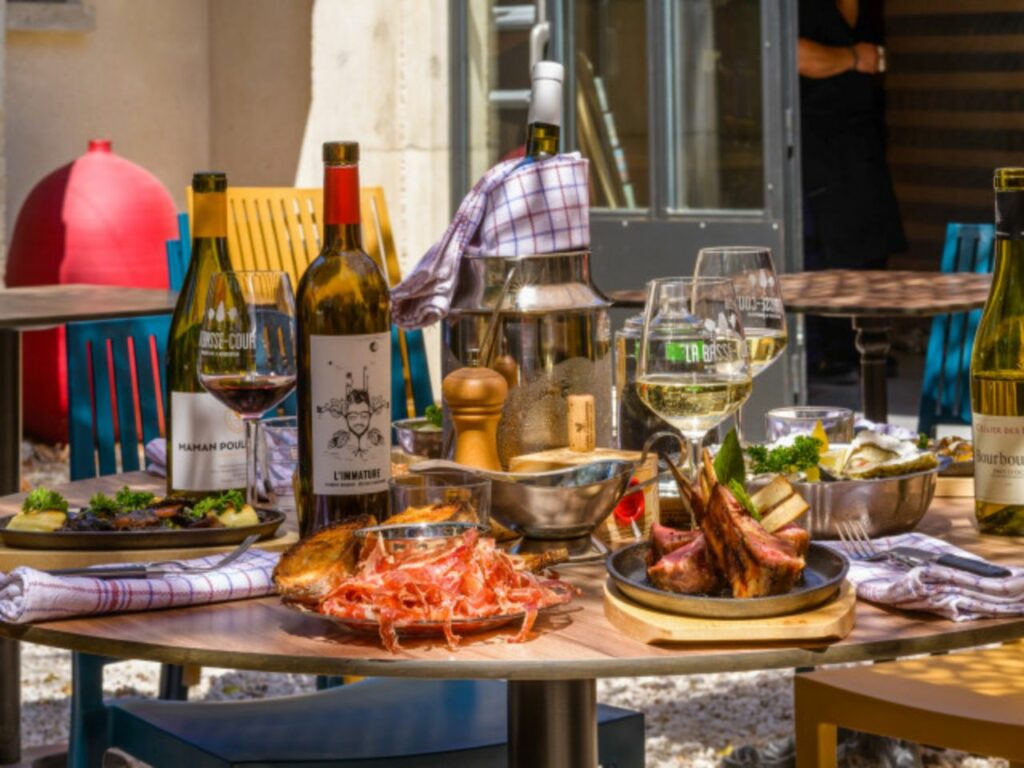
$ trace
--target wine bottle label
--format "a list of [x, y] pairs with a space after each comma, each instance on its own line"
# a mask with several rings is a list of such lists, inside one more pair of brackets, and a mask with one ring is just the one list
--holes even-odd
[[244, 423], [236, 413], [206, 392], [198, 393], [171, 392], [171, 445], [167, 448], [174, 453], [171, 458], [171, 487], [180, 491], [206, 491], [244, 488], [246, 484], [246, 455]]
[[320, 495], [353, 495], [386, 491], [390, 471], [391, 437], [391, 363], [390, 332], [372, 334], [338, 336], [310, 335], [310, 375], [312, 411], [313, 492]]
[[980, 501], [1001, 504], [1024, 504], [1024, 417], [987, 415], [972, 413], [975, 475], [975, 496]]

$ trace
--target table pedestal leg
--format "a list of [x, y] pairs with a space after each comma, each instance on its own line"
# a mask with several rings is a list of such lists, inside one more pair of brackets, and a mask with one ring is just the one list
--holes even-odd
[[18, 641], [0, 637], [0, 766], [20, 761], [20, 653]]
[[508, 681], [508, 768], [597, 768], [598, 755], [596, 682], [592, 679], [577, 680], [531, 681]]
[[20, 458], [22, 432], [21, 407], [21, 338], [19, 330], [0, 329], [0, 496], [20, 492]]
[[[17, 330], [0, 329], [0, 495], [20, 492], [21, 396], [21, 337]], [[20, 664], [19, 645], [17, 641], [0, 638], [0, 764], [16, 763], [20, 758]]]
[[887, 359], [890, 348], [889, 332], [889, 322], [886, 318], [864, 317], [855, 317], [852, 322], [856, 333], [856, 347], [860, 355], [862, 402], [865, 417], [871, 421], [883, 423], [887, 421]]

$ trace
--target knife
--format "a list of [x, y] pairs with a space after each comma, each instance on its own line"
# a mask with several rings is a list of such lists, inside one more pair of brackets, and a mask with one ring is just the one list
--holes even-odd
[[967, 558], [950, 554], [939, 554], [930, 552], [926, 550], [907, 546], [897, 546], [888, 551], [893, 555], [906, 560], [915, 566], [929, 563], [933, 563], [951, 568], [968, 572], [982, 577], [997, 578], [1005, 578], [1011, 576], [1012, 572], [1006, 568], [994, 565], [985, 561], [972, 558]]
[[81, 576], [102, 579], [144, 579], [152, 576], [166, 574], [170, 571], [157, 571], [144, 565], [124, 565], [105, 567], [90, 567], [55, 569], [45, 571], [50, 575], [64, 577], [68, 576], [73, 577]]

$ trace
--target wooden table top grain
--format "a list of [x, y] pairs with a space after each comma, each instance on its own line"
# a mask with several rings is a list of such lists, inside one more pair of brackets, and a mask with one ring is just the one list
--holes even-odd
[[173, 312], [177, 297], [176, 292], [160, 289], [84, 284], [64, 284], [0, 289], [0, 329], [43, 327], [57, 325], [72, 321], [116, 318], [152, 314], [166, 314]]
[[[534, 638], [523, 644], [506, 644], [507, 631], [466, 638], [458, 650], [450, 652], [440, 640], [404, 640], [401, 652], [390, 655], [375, 636], [356, 636], [320, 617], [303, 614], [286, 607], [275, 597], [155, 612], [65, 620], [25, 626], [0, 624], [0, 635], [25, 641], [113, 656], [220, 667], [306, 673], [449, 678], [557, 679], [698, 673], [792, 667], [877, 659], [957, 649], [1024, 637], [1024, 618], [955, 623], [932, 615], [901, 612], [859, 602], [855, 630], [844, 640], [830, 644], [701, 644], [650, 646], [626, 638], [605, 619], [602, 600], [603, 566], [566, 568], [563, 575], [583, 592], [568, 606], [551, 611], [538, 621]], [[918, 530], [939, 536], [997, 563], [1024, 562], [1024, 541], [978, 534], [974, 525], [972, 498], [937, 498]]]
[[[786, 311], [829, 316], [866, 317], [924, 316], [975, 309], [984, 305], [991, 283], [991, 274], [868, 270], [824, 270], [781, 274], [779, 280]], [[646, 294], [641, 290], [608, 292], [608, 296], [618, 305], [642, 309]]]

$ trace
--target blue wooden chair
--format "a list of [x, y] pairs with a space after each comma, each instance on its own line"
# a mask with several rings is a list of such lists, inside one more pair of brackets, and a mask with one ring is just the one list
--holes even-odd
[[[937, 423], [971, 425], [970, 376], [970, 362], [975, 332], [981, 316], [981, 309], [969, 312], [953, 313], [933, 318], [921, 390], [918, 431], [933, 437]], [[994, 229], [991, 224], [972, 224], [948, 223], [941, 267], [942, 272], [992, 272]]]
[[69, 381], [69, 435], [71, 480], [77, 480], [119, 472], [116, 448], [120, 448], [121, 471], [140, 470], [140, 449], [150, 440], [160, 435], [162, 418], [161, 405], [166, 402], [166, 385], [164, 371], [171, 316], [161, 315], [122, 319], [67, 323], [67, 366]]

